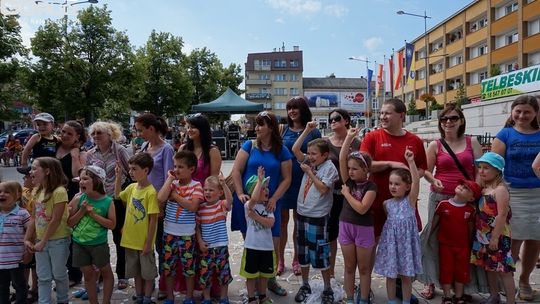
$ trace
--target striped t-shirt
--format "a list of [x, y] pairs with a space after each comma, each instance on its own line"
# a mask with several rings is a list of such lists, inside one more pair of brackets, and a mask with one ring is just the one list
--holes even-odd
[[[196, 220], [196, 212], [193, 212], [181, 207], [181, 205], [174, 201], [168, 200], [165, 209], [164, 230], [165, 233], [177, 236], [187, 236], [195, 234]], [[175, 180], [171, 186], [173, 191], [177, 191], [178, 195], [185, 199], [190, 200], [196, 199], [203, 200], [203, 189], [200, 183], [193, 180], [187, 185], [179, 185], [178, 180]]]
[[205, 202], [201, 204], [197, 213], [197, 220], [200, 225], [202, 238], [208, 245], [209, 248], [219, 247], [228, 245], [228, 239], [226, 225], [227, 209], [226, 204], [227, 204], [226, 200], [220, 200], [216, 203], [212, 204]]
[[30, 216], [27, 210], [17, 206], [8, 213], [0, 213], [0, 269], [11, 269], [19, 267], [21, 261], [25, 250], [24, 243], [25, 232], [29, 224]]

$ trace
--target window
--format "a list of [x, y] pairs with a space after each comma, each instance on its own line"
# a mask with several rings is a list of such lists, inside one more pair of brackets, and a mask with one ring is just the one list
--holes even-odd
[[528, 66], [532, 66], [535, 65], [540, 64], [540, 50], [539, 52], [528, 54], [527, 59], [528, 57]]
[[377, 99], [373, 99], [372, 104], [372, 111], [374, 110], [378, 110], [379, 108], [379, 103]]
[[469, 22], [469, 32], [471, 32], [471, 33], [479, 30], [486, 26], [487, 26], [488, 21], [486, 16], [483, 16], [473, 21]]
[[426, 56], [426, 50], [427, 49], [423, 48], [422, 49], [416, 52], [416, 60], [424, 59]]
[[486, 79], [488, 74], [487, 70], [478, 70], [480, 71], [476, 71], [472, 72], [468, 75], [469, 77], [468, 81], [470, 85], [473, 85], [481, 83], [482, 80]]
[[506, 43], [507, 45], [518, 41], [518, 36], [519, 38], [517, 31], [516, 33], [512, 33], [508, 35], [506, 35], [506, 39], [505, 37]]
[[487, 53], [488, 52], [487, 45], [488, 44], [480, 44], [482, 45], [474, 46], [469, 48], [469, 59], [473, 59], [483, 55]]
[[296, 74], [291, 74], [290, 77], [290, 81], [298, 81], [299, 79], [298, 75]]
[[438, 84], [432, 85], [431, 88], [432, 94], [435, 95], [440, 94], [444, 92], [444, 87], [442, 83], [440, 83]]
[[439, 42], [435, 42], [431, 44], [431, 51], [432, 53], [438, 51], [438, 50], [443, 48], [443, 42], [441, 41], [437, 41]]
[[297, 88], [290, 88], [290, 94], [288, 95], [293, 96], [298, 96], [299, 94], [299, 89]]
[[529, 21], [527, 25], [527, 30], [528, 36], [531, 36], [536, 34], [540, 32], [540, 19], [536, 19], [536, 20]]
[[420, 69], [422, 70], [417, 70], [417, 75], [419, 76], [417, 76], [419, 80], [421, 79], [425, 79], [426, 75], [426, 70], [424, 69]]
[[517, 10], [518, 10], [518, 4], [519, 3], [515, 2], [510, 4], [506, 6], [505, 7], [505, 13], [506, 15], [511, 13]]
[[275, 104], [274, 102], [275, 109], [282, 110], [286, 109], [286, 103], [282, 102], [276, 102]]
[[459, 54], [457, 55], [451, 56], [449, 59], [449, 67], [452, 67], [462, 63], [463, 62], [463, 58], [461, 54]]
[[277, 81], [286, 81], [286, 75], [284, 74], [275, 74], [274, 76], [274, 80]]
[[279, 68], [285, 68], [286, 66], [286, 60], [275, 60], [274, 63], [274, 67]]
[[510, 2], [505, 5], [499, 7], [495, 9], [495, 18], [496, 20], [501, 18], [517, 10], [518, 10], [518, 2], [516, 1], [512, 1], [514, 2]]
[[290, 67], [299, 67], [299, 60], [295, 59], [294, 60], [290, 60]]
[[270, 75], [268, 74], [259, 74], [259, 80], [270, 80]]
[[512, 30], [512, 31], [495, 37], [495, 48], [497, 49], [505, 46], [515, 42], [519, 39], [517, 29]]
[[274, 91], [274, 95], [281, 96], [287, 95], [286, 94], [286, 89], [284, 88], [275, 88]]
[[501, 73], [503, 74], [519, 69], [517, 62], [513, 61], [509, 62], [502, 63], [498, 66], [500, 66]]
[[443, 71], [443, 64], [441, 61], [440, 63], [436, 63], [431, 65], [432, 67], [431, 74], [434, 74], [439, 73]]
[[269, 89], [267, 88], [260, 88], [259, 91], [259, 93], [268, 93]]

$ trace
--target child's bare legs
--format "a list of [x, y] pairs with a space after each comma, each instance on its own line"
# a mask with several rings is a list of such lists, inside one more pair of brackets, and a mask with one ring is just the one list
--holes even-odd
[[[354, 299], [354, 286], [357, 263], [356, 249], [355, 244], [349, 244], [343, 245], [342, 243], [341, 248], [344, 259], [344, 289], [346, 293], [348, 299]], [[361, 286], [363, 289], [363, 285], [361, 281]], [[360, 268], [359, 264], [357, 268]]]
[[[464, 284], [462, 283], [455, 282], [454, 285], [454, 290], [456, 298], [461, 298], [464, 294]], [[446, 297], [446, 292], [445, 295]]]
[[102, 303], [105, 304], [111, 303], [110, 302], [112, 296], [114, 285], [114, 277], [110, 263], [100, 269], [101, 276], [103, 279], [103, 296]]
[[396, 299], [396, 278], [391, 278], [387, 277], [386, 279], [386, 283], [387, 295], [389, 301], [395, 301]]
[[144, 296], [148, 298], [151, 298], [153, 290], [154, 290], [154, 280], [144, 280], [141, 276], [141, 281], [144, 282]]
[[228, 298], [228, 284], [224, 284], [226, 285], [222, 285], [220, 289], [220, 295], [221, 299], [225, 299]]
[[[356, 247], [356, 259], [358, 262], [358, 268], [360, 276], [360, 284], [361, 300], [368, 300], [371, 287], [371, 259], [373, 248], [366, 248]], [[354, 285], [354, 280], [352, 282]]]
[[[515, 297], [516, 291], [515, 284], [512, 273], [504, 273], [500, 272], [496, 274], [498, 274], [503, 284], [506, 294], [506, 303], [509, 304], [514, 304], [515, 302]], [[491, 284], [490, 287], [491, 289]]]
[[173, 293], [174, 287], [174, 276], [170, 275], [166, 277], [166, 289], [167, 299], [172, 300], [174, 300], [174, 291]]
[[[441, 285], [443, 292], [444, 297], [448, 298], [451, 297], [451, 291], [452, 285], [450, 284], [441, 284]], [[457, 296], [457, 290], [456, 292], [456, 298]]]
[[491, 296], [495, 296], [498, 295], [499, 291], [498, 280], [498, 275], [496, 272], [490, 271], [486, 271], [487, 278], [488, 282], [489, 290]]
[[410, 301], [412, 293], [412, 277], [405, 276], [401, 276], [402, 286], [402, 300], [405, 302]]
[[257, 284], [257, 289], [259, 296], [268, 294], [267, 293], [267, 288], [268, 278], [263, 277], [259, 277], [258, 282], [259, 280], [258, 286]]
[[[188, 299], [192, 299], [193, 298], [194, 284], [194, 276], [189, 276], [191, 277], [185, 277], [186, 285], [186, 296]], [[207, 298], [210, 299], [210, 298], [211, 297]], [[171, 291], [172, 293], [172, 288]]]
[[81, 267], [81, 271], [83, 272], [84, 278], [85, 287], [88, 297], [89, 302], [93, 304], [97, 304], [98, 303], [97, 294], [97, 286], [96, 282], [97, 280], [97, 276], [92, 264], [87, 266]]
[[[248, 294], [248, 298], [255, 298], [255, 288], [260, 289], [260, 286], [258, 286], [262, 284], [257, 284], [259, 280], [257, 279], [248, 279], [250, 278], [246, 279], [246, 286]], [[266, 286], [266, 282], [264, 286], [265, 288]]]

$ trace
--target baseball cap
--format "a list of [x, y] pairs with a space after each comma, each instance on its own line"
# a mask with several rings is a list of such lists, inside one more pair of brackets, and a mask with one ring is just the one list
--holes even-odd
[[496, 153], [492, 152], [488, 152], [484, 154], [479, 158], [475, 160], [475, 165], [478, 166], [481, 162], [487, 163], [500, 171], [504, 171], [505, 163], [505, 161], [503, 157]]
[[17, 172], [21, 173], [19, 174], [28, 175], [30, 173], [31, 169], [31, 167], [29, 166], [25, 167], [20, 167], [16, 168]]
[[[256, 175], [252, 175], [246, 182], [245, 189], [247, 193], [247, 194], [251, 195], [256, 185], [258, 180], [258, 176]], [[270, 179], [270, 177], [266, 177], [263, 179], [262, 186], [263, 187], [265, 187], [269, 181]]]
[[53, 116], [51, 114], [44, 112], [41, 113], [37, 114], [33, 120], [34, 121], [35, 121], [54, 122], [55, 121]]
[[93, 173], [95, 175], [102, 180], [103, 183], [105, 183], [106, 179], [106, 174], [105, 170], [100, 167], [93, 165], [89, 165], [84, 167], [84, 170], [86, 170]]
[[481, 197], [482, 193], [482, 188], [474, 181], [462, 179], [462, 180], [459, 181], [459, 184], [466, 186], [473, 194], [475, 200], [477, 200]]

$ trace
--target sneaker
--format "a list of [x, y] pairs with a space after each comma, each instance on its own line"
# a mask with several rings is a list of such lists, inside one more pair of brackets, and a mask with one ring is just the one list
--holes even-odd
[[[162, 303], [165, 304], [174, 304], [174, 300], [167, 299]], [[202, 303], [204, 303], [203, 301]]]
[[263, 300], [259, 300], [259, 302], [257, 303], [262, 304], [271, 304], [274, 302], [268, 297], [264, 298]]
[[224, 299], [220, 299], [218, 303], [219, 304], [230, 304], [228, 298], [222, 298]]
[[[213, 303], [212, 300], [207, 299], [203, 299], [201, 302], [201, 304], [211, 304]], [[168, 304], [170, 303], [166, 303], [166, 302], [163, 304]], [[174, 304], [174, 302], [171, 302], [171, 304]]]
[[309, 285], [302, 285], [298, 291], [295, 297], [295, 301], [299, 303], [304, 302], [307, 297], [311, 294], [311, 289]]
[[185, 304], [195, 304], [195, 301], [192, 299], [186, 299], [188, 298], [184, 299], [182, 303]]
[[158, 291], [157, 299], [161, 301], [161, 300], [165, 300], [167, 298], [167, 294], [166, 291], [160, 291], [162, 290]]
[[72, 295], [76, 298], [81, 298], [86, 294], [87, 294], [86, 290], [85, 289], [81, 289], [77, 291]]
[[322, 304], [333, 304], [334, 302], [334, 294], [332, 290], [324, 290], [322, 294], [321, 301]]
[[485, 300], [480, 303], [482, 304], [499, 304], [500, 302], [500, 297], [497, 293], [497, 295], [491, 295]]

